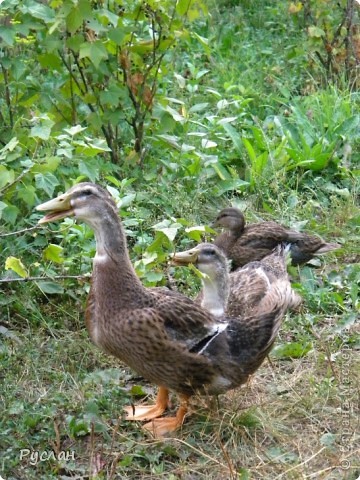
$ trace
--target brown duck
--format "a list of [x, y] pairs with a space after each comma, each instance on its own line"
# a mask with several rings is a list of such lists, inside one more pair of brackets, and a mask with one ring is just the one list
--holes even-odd
[[[187, 411], [189, 398], [196, 392], [214, 394], [223, 393], [242, 384], [257, 368], [267, 351], [273, 337], [274, 326], [280, 322], [287, 308], [290, 291], [283, 293], [259, 314], [249, 315], [240, 323], [237, 318], [217, 317], [181, 294], [162, 288], [145, 288], [136, 275], [129, 258], [125, 234], [114, 201], [107, 191], [93, 183], [80, 183], [58, 197], [38, 206], [37, 210], [50, 212], [38, 222], [41, 223], [55, 221], [72, 216], [87, 223], [95, 232], [96, 244], [91, 288], [85, 313], [86, 325], [93, 342], [106, 352], [118, 358], [148, 380], [160, 386], [155, 405], [143, 405], [127, 408], [128, 420], [152, 420], [144, 426], [157, 436], [161, 436], [180, 427]], [[180, 406], [175, 417], [158, 418], [168, 406], [169, 389], [175, 391], [180, 397]]]
[[[248, 315], [261, 315], [261, 312], [271, 309], [271, 305], [278, 302], [279, 296], [283, 295], [289, 309], [297, 307], [301, 302], [301, 298], [291, 287], [286, 268], [286, 256], [289, 246], [281, 244], [269, 255], [260, 261], [251, 262], [233, 272], [229, 273], [229, 262], [223, 252], [213, 244], [203, 243], [190, 250], [175, 253], [171, 262], [176, 265], [185, 265], [194, 264], [201, 273], [202, 290], [195, 301], [214, 315], [221, 317], [225, 315], [238, 318], [245, 322]], [[281, 325], [276, 324], [276, 329]]]
[[226, 255], [232, 262], [232, 269], [237, 269], [252, 261], [256, 261], [260, 260], [271, 253], [274, 248], [281, 242], [291, 243], [290, 252], [293, 266], [306, 263], [315, 256], [321, 254], [340, 248], [341, 245], [334, 243], [327, 243], [318, 237], [286, 228], [280, 224], [272, 221], [262, 222], [255, 224], [245, 225], [245, 221], [243, 213], [237, 208], [230, 207], [221, 210], [212, 226], [217, 227], [221, 227], [226, 230], [215, 238], [214, 244], [223, 250]]

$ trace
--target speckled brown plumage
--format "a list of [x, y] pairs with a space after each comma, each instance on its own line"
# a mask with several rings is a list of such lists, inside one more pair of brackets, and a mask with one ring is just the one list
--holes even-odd
[[302, 302], [300, 295], [295, 292], [291, 287], [288, 274], [286, 268], [285, 248], [283, 244], [279, 244], [271, 254], [258, 261], [251, 262], [240, 268], [232, 272], [229, 277], [230, 283], [230, 293], [228, 302], [227, 313], [234, 316], [240, 316], [247, 312], [253, 314], [264, 310], [268, 310], [273, 300], [273, 296], [277, 297], [282, 292], [286, 292], [286, 301], [288, 309], [296, 309]]
[[237, 269], [252, 261], [260, 260], [271, 253], [274, 248], [280, 243], [284, 242], [292, 244], [290, 250], [293, 265], [299, 265], [307, 262], [315, 256], [321, 254], [340, 248], [340, 245], [335, 243], [327, 243], [316, 236], [303, 233], [287, 228], [273, 221], [263, 222], [255, 224], [245, 225], [245, 220], [241, 210], [231, 207], [221, 210], [213, 224], [214, 227], [222, 227], [227, 230], [215, 237], [214, 244], [223, 250], [227, 257], [232, 260], [232, 269]]
[[202, 279], [203, 289], [195, 300], [215, 315], [225, 315], [231, 326], [227, 330], [230, 334], [227, 342], [230, 353], [226, 354], [237, 359], [233, 371], [239, 379], [242, 370], [244, 378], [258, 369], [274, 342], [285, 312], [301, 299], [292, 289], [287, 275], [285, 259], [285, 249], [284, 245], [279, 245], [274, 252], [262, 261], [253, 262], [238, 270], [229, 274], [227, 258], [221, 250], [213, 244], [203, 243], [190, 250], [176, 253], [172, 259], [174, 265], [183, 265], [194, 264], [204, 275]]
[[286, 253], [290, 247], [281, 244], [269, 255], [260, 261], [251, 262], [233, 272], [229, 273], [229, 262], [223, 251], [211, 243], [203, 243], [190, 250], [176, 253], [173, 260], [174, 264], [183, 265], [193, 263], [200, 271], [206, 275], [202, 280], [203, 287], [195, 301], [214, 314], [245, 318], [249, 315], [255, 315], [271, 309], [271, 302], [277, 303], [280, 292], [286, 293], [285, 301], [289, 309], [297, 308], [301, 302], [301, 298], [291, 287], [286, 267]]
[[[261, 355], [266, 351], [268, 337], [272, 335], [269, 318], [282, 316], [284, 309], [283, 301], [275, 302], [268, 309], [255, 317], [248, 315], [247, 324], [239, 325], [237, 319], [218, 318], [183, 295], [161, 288], [146, 289], [137, 277], [130, 261], [125, 236], [115, 203], [107, 191], [93, 183], [80, 183], [64, 194], [37, 207], [41, 211], [50, 211], [39, 223], [44, 223], [72, 216], [87, 223], [95, 232], [96, 246], [91, 287], [86, 310], [86, 324], [91, 338], [95, 344], [106, 352], [117, 357], [147, 379], [160, 387], [156, 405], [135, 407], [135, 413], [128, 407], [128, 419], [153, 420], [145, 426], [159, 436], [180, 427], [186, 412], [188, 398], [195, 392], [222, 393], [243, 383], [253, 371], [257, 363], [256, 354]], [[168, 405], [168, 389], [179, 393], [181, 404], [176, 416], [158, 419]], [[256, 335], [247, 328], [255, 322], [264, 334]]]

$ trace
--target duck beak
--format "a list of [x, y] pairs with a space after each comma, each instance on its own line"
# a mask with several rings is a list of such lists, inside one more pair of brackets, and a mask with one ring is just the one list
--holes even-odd
[[56, 221], [63, 218], [74, 215], [73, 209], [71, 205], [71, 195], [66, 193], [55, 198], [37, 206], [35, 210], [42, 211], [49, 211], [49, 213], [39, 220], [38, 224], [49, 223], [47, 222]]
[[195, 264], [197, 261], [199, 253], [199, 250], [196, 248], [194, 248], [189, 250], [181, 252], [178, 252], [172, 255], [171, 262], [172, 265], [179, 266], [185, 266], [191, 264]]

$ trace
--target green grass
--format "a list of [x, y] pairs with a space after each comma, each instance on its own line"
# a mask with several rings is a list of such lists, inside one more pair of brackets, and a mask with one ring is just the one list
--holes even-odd
[[[182, 429], [171, 438], [159, 442], [141, 429], [141, 424], [123, 420], [122, 406], [155, 397], [155, 389], [113, 358], [101, 353], [90, 341], [83, 324], [83, 312], [86, 293], [83, 286], [72, 283], [65, 290], [65, 297], [39, 296], [20, 314], [8, 306], [8, 316], [2, 320], [3, 329], [0, 334], [1, 377], [0, 406], [0, 439], [2, 451], [0, 470], [4, 478], [51, 479], [60, 478], [123, 479], [248, 479], [357, 479], [360, 474], [357, 400], [360, 373], [359, 347], [359, 326], [356, 319], [359, 308], [360, 270], [355, 240], [356, 226], [353, 221], [357, 211], [354, 203], [338, 201], [329, 219], [327, 208], [321, 208], [321, 232], [326, 238], [345, 239], [344, 249], [322, 258], [319, 268], [293, 269], [291, 273], [304, 302], [299, 312], [287, 316], [269, 363], [265, 362], [248, 385], [215, 399], [200, 397], [192, 399], [192, 413], [187, 417]], [[31, 464], [30, 456], [19, 459], [24, 448], [34, 452], [68, 452], [68, 461], [50, 459]], [[312, 203], [303, 198], [302, 207], [291, 213], [284, 208], [275, 216], [281, 220], [310, 218]], [[186, 270], [174, 279], [181, 288], [191, 282], [193, 294], [196, 282]], [[260, 216], [249, 206], [247, 213], [248, 218], [256, 219]], [[27, 285], [17, 290], [17, 295], [24, 297], [29, 290]], [[309, 228], [319, 225], [309, 219]], [[69, 292], [77, 292], [78, 297], [70, 296]], [[176, 409], [177, 400], [174, 396], [173, 402]]]
[[[210, 224], [221, 207], [233, 204], [243, 209], [248, 221], [275, 220], [295, 228], [319, 234], [328, 241], [341, 242], [342, 248], [316, 262], [316, 267], [292, 268], [290, 272], [296, 288], [305, 300], [299, 311], [287, 315], [273, 352], [247, 385], [216, 399], [193, 397], [191, 412], [180, 431], [164, 441], [155, 440], [137, 424], [123, 420], [122, 406], [154, 398], [156, 390], [127, 367], [99, 351], [90, 341], [84, 326], [83, 313], [88, 287], [87, 282], [62, 281], [63, 294], [44, 294], [35, 283], [0, 283], [0, 476], [7, 480], [93, 479], [236, 480], [356, 480], [360, 477], [359, 398], [360, 369], [359, 302], [360, 279], [359, 220], [359, 142], [355, 118], [359, 111], [359, 96], [347, 89], [323, 88], [323, 76], [316, 77], [304, 39], [304, 31], [287, 17], [288, 2], [218, 2], [211, 7], [211, 18], [197, 22], [197, 33], [209, 39], [210, 55], [194, 40], [190, 47], [168, 54], [173, 69], [161, 94], [183, 101], [188, 117], [183, 123], [154, 108], [153, 131], [145, 132], [150, 149], [144, 165], [124, 165], [118, 187], [133, 262], [152, 254], [154, 261], [136, 265], [144, 283], [154, 284], [152, 273], [162, 274], [162, 284], [170, 270], [177, 288], [194, 296], [199, 283], [191, 271], [183, 269], [169, 270], [166, 265], [167, 255], [174, 248], [181, 250], [194, 243], [197, 233], [186, 233], [186, 226]], [[11, 255], [21, 258], [32, 274], [89, 273], [94, 249], [92, 233], [86, 227], [68, 222], [63, 225], [4, 239], [3, 259]], [[317, 158], [307, 158], [320, 143], [332, 158], [318, 171], [296, 161], [322, 160], [322, 150]], [[64, 263], [46, 262], [41, 255], [48, 242], [63, 246]], [[24, 450], [69, 454], [68, 460], [19, 458]], [[159, 140], [158, 133], [178, 136], [178, 142], [197, 149], [182, 152]], [[165, 221], [179, 229], [173, 244], [156, 225]], [[38, 217], [25, 217], [19, 228], [34, 226]], [[112, 172], [102, 158], [100, 179]], [[173, 73], [184, 75], [185, 89], [173, 80]], [[201, 147], [203, 137], [218, 144], [216, 148]], [[252, 159], [242, 140], [244, 136], [254, 151]], [[227, 129], [218, 120], [234, 117]], [[15, 274], [4, 270], [2, 280]], [[34, 195], [43, 198], [44, 192], [34, 189]], [[74, 172], [70, 168], [68, 182], [72, 184]], [[179, 115], [179, 104], [171, 104]], [[220, 109], [218, 101], [229, 103]], [[173, 397], [174, 411], [178, 401]]]
[[[2, 384], [1, 401], [7, 413], [1, 420], [3, 478], [52, 479], [75, 475], [79, 478], [207, 478], [211, 479], [226, 478], [339, 478], [356, 479], [359, 473], [359, 440], [356, 436], [357, 418], [356, 406], [360, 367], [358, 353], [348, 348], [354, 341], [356, 330], [354, 325], [335, 334], [338, 322], [333, 316], [317, 315], [311, 318], [305, 306], [305, 312], [286, 319], [278, 344], [295, 341], [310, 342], [311, 348], [304, 358], [272, 358], [271, 364], [266, 362], [247, 386], [220, 397], [217, 402], [203, 397], [192, 399], [192, 411], [180, 432], [165, 441], [155, 441], [136, 424], [123, 421], [121, 407], [131, 402], [130, 387], [140, 383], [126, 367], [99, 352], [90, 342], [85, 331], [58, 330], [55, 338], [44, 330], [24, 330], [13, 338], [5, 340], [2, 351]], [[21, 449], [37, 451], [49, 450], [74, 452], [75, 462], [44, 461], [32, 466], [27, 456], [20, 462]], [[342, 470], [339, 465], [347, 460], [352, 464], [348, 471]], [[142, 391], [153, 397], [153, 388], [144, 384]]]

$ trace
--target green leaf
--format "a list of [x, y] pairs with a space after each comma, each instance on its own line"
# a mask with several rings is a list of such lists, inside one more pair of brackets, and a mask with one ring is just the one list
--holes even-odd
[[35, 204], [36, 200], [36, 190], [34, 186], [32, 185], [25, 185], [27, 186], [23, 186], [19, 189], [18, 196], [21, 199], [29, 206], [33, 206]]
[[15, 224], [17, 218], [19, 213], [19, 209], [14, 205], [7, 205], [6, 208], [3, 209], [3, 212], [2, 217], [4, 221], [9, 223], [13, 225]]
[[247, 138], [243, 138], [242, 141], [246, 149], [251, 162], [254, 165], [256, 165], [256, 154], [254, 149], [250, 142]]
[[91, 163], [91, 161], [80, 161], [79, 164], [79, 170], [81, 174], [88, 178], [93, 182], [94, 182], [98, 179], [99, 173], [98, 166], [94, 164]]
[[43, 163], [39, 163], [35, 164], [31, 170], [34, 174], [40, 173], [44, 174], [50, 172], [54, 172], [58, 169], [60, 162], [60, 158], [56, 156], [48, 156]]
[[11, 270], [18, 274], [20, 277], [24, 278], [28, 277], [28, 272], [26, 268], [23, 264], [20, 259], [19, 259], [15, 257], [11, 256], [6, 259], [5, 264], [5, 269], [7, 270]]
[[76, 153], [80, 154], [84, 154], [90, 157], [92, 157], [98, 153], [106, 152], [111, 150], [107, 145], [105, 139], [96, 139], [85, 137], [84, 140], [73, 142], [76, 146]]
[[168, 105], [167, 105], [165, 109], [171, 115], [175, 121], [180, 123], [182, 124], [186, 123], [187, 119], [181, 114], [179, 112]]
[[70, 49], [77, 53], [79, 52], [80, 48], [84, 41], [83, 35], [74, 35], [66, 40], [66, 46]]
[[55, 19], [55, 13], [53, 9], [39, 2], [31, 1], [27, 1], [21, 9], [25, 13], [30, 13], [34, 17], [44, 21], [46, 23], [52, 23]]
[[47, 294], [63, 294], [64, 292], [64, 288], [59, 284], [55, 282], [51, 281], [40, 281], [36, 282], [41, 291]]
[[62, 66], [62, 63], [58, 55], [57, 55], [53, 53], [44, 53], [46, 54], [41, 54], [36, 57], [38, 58], [40, 65], [44, 68], [50, 68], [54, 70], [60, 71]]
[[[211, 49], [209, 46], [209, 40], [206, 38], [201, 36], [195, 32], [193, 30], [192, 34], [199, 42], [202, 46], [203, 47], [206, 54], [209, 55], [211, 54]], [[191, 20], [195, 19], [194, 17], [189, 20]]]
[[53, 244], [49, 244], [49, 246], [44, 250], [43, 254], [45, 259], [52, 261], [56, 263], [62, 263], [64, 262], [64, 258], [62, 256], [63, 251], [63, 247]]
[[89, 58], [97, 69], [101, 61], [108, 58], [108, 53], [105, 47], [101, 41], [96, 41], [91, 43], [84, 43], [80, 46], [80, 50], [79, 55], [80, 59], [85, 58]]
[[209, 105], [209, 103], [199, 103], [194, 105], [189, 109], [189, 113], [201, 112], [207, 109]]
[[355, 132], [355, 138], [359, 136], [360, 128], [360, 115], [355, 115], [351, 117], [346, 119], [339, 125], [334, 129], [334, 134], [347, 137], [347, 138], [351, 138], [352, 137], [352, 133]]
[[249, 480], [251, 479], [251, 475], [249, 470], [243, 467], [237, 470], [238, 480]]
[[0, 159], [3, 160], [7, 159], [9, 152], [13, 152], [19, 144], [18, 138], [14, 137], [0, 150]]
[[179, 137], [165, 134], [164, 134], [157, 135], [157, 139], [158, 138], [166, 144], [180, 151], [181, 149], [181, 147], [179, 143], [178, 144]]
[[59, 181], [58, 180], [53, 174], [48, 172], [44, 174], [40, 173], [35, 175], [35, 179], [36, 187], [41, 190], [45, 191], [48, 195], [50, 197], [52, 197], [55, 189], [55, 187], [59, 185]]
[[[106, 18], [115, 28], [117, 25], [119, 20], [119, 16], [108, 10], [104, 8], [99, 10], [99, 15]], [[109, 35], [109, 32], [108, 33]]]
[[206, 138], [204, 138], [201, 140], [201, 144], [202, 148], [207, 149], [217, 147], [218, 144], [215, 142]]
[[238, 152], [241, 154], [243, 153], [243, 147], [240, 134], [239, 134], [233, 126], [228, 123], [223, 123], [222, 126], [227, 134], [228, 134]]
[[174, 240], [178, 231], [178, 228], [171, 227], [169, 228], [160, 228], [155, 231], [160, 232], [164, 234], [170, 241], [171, 242]]
[[80, 0], [77, 4], [68, 14], [66, 18], [66, 26], [70, 33], [75, 33], [82, 25], [84, 20], [92, 20], [92, 10], [90, 2], [87, 0]]
[[39, 138], [43, 140], [48, 140], [50, 136], [51, 132], [51, 126], [44, 124], [39, 124], [41, 125], [36, 125], [32, 127], [30, 133], [30, 137]]
[[1, 165], [0, 166], [0, 189], [1, 189], [6, 185], [13, 182], [15, 178], [15, 174], [14, 170], [7, 169], [5, 166]]
[[8, 412], [9, 415], [18, 415], [23, 413], [24, 409], [24, 404], [20, 401], [14, 401], [9, 405]]
[[355, 324], [355, 323], [358, 319], [358, 316], [356, 312], [350, 312], [342, 317], [338, 323], [335, 329], [335, 330], [338, 334], [344, 330], [350, 329], [351, 326]]
[[20, 345], [23, 343], [19, 337], [12, 331], [1, 325], [0, 326], [0, 335], [2, 335], [7, 338], [11, 339]]
[[222, 181], [225, 181], [229, 179], [229, 174], [226, 168], [218, 162], [210, 164], [214, 170], [215, 170], [219, 177]]
[[143, 255], [141, 260], [138, 262], [140, 262], [144, 265], [148, 265], [152, 263], [156, 260], [158, 256], [156, 252], [152, 252], [146, 251]]
[[186, 14], [192, 2], [189, 0], [178, 0], [176, 3], [176, 12], [180, 15], [182, 16]]
[[121, 28], [113, 28], [115, 29], [110, 29], [107, 34], [110, 40], [111, 40], [117, 45], [121, 45], [126, 35], [126, 32]]
[[82, 16], [79, 11], [77, 7], [71, 10], [66, 19], [66, 25], [69, 32], [73, 34], [79, 29], [83, 22], [83, 20]]
[[7, 208], [8, 206], [7, 204], [1, 201], [0, 202], [0, 219], [2, 218], [2, 214], [3, 210]]
[[216, 187], [216, 196], [220, 196], [227, 192], [232, 191], [246, 191], [250, 184], [248, 182], [238, 178], [239, 179], [220, 180], [222, 181], [217, 182]]
[[113, 384], [119, 385], [122, 375], [119, 369], [115, 368], [109, 368], [107, 369], [94, 371], [86, 375], [84, 379], [84, 383], [87, 384], [93, 383], [98, 385], [102, 385]]
[[280, 345], [275, 346], [275, 347], [272, 351], [271, 355], [278, 359], [291, 358], [300, 358], [306, 355], [310, 351], [312, 347], [311, 343], [292, 342], [288, 342]]
[[320, 38], [325, 36], [326, 35], [324, 30], [318, 27], [314, 26], [310, 26], [309, 28], [308, 26], [308, 33], [310, 37], [315, 38]]
[[0, 26], [0, 40], [2, 40], [4, 42], [9, 46], [13, 46], [15, 37], [16, 36], [16, 32], [14, 28], [12, 28], [4, 26]]
[[87, 129], [87, 127], [83, 127], [80, 125], [76, 125], [69, 128], [64, 128], [64, 131], [68, 133], [69, 135], [74, 136], [78, 133], [79, 133]]
[[217, 121], [218, 126], [219, 125], [222, 125], [233, 122], [233, 121], [237, 120], [237, 117], [225, 117]]
[[266, 454], [271, 458], [273, 462], [280, 463], [295, 463], [298, 459], [298, 458], [297, 454], [291, 451], [285, 451], [281, 448], [277, 446], [272, 446], [274, 447], [271, 447], [266, 450]]
[[131, 193], [127, 195], [126, 195], [123, 197], [119, 198], [118, 205], [119, 208], [127, 207], [128, 206], [134, 201], [136, 197], [136, 193]]
[[320, 437], [320, 444], [329, 447], [334, 446], [336, 442], [336, 435], [333, 434], [329, 432], [324, 434]]
[[144, 390], [142, 386], [138, 385], [133, 385], [130, 390], [130, 393], [131, 395], [139, 397], [139, 396], [143, 396], [147, 395], [146, 391]]
[[145, 276], [147, 281], [152, 283], [156, 283], [162, 280], [163, 278], [163, 274], [160, 272], [156, 272], [152, 271], [154, 272], [147, 272]]
[[188, 237], [196, 241], [197, 242], [201, 242], [202, 239], [204, 234], [206, 231], [206, 227], [204, 226], [194, 226], [196, 227], [191, 227], [185, 228], [185, 231], [188, 235]]
[[129, 455], [125, 455], [118, 464], [119, 466], [124, 467], [128, 467], [132, 465], [133, 461], [133, 456]]

